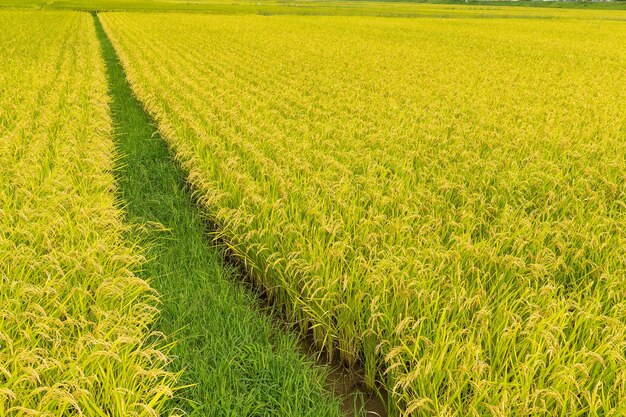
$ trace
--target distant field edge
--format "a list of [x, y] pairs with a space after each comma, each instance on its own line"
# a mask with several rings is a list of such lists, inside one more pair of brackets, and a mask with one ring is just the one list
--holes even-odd
[[[447, 0], [418, 1], [408, 0], [380, 0], [373, 2], [364, 0], [326, 1], [288, 1], [266, 0], [258, 2], [241, 0], [230, 3], [209, 0], [190, 3], [180, 1], [116, 0], [55, 0], [51, 1], [35, 0], [0, 0], [0, 8], [25, 8], [29, 9], [91, 11], [101, 12], [114, 11], [155, 12], [177, 12], [218, 14], [305, 15], [357, 15], [395, 17], [457, 17], [466, 16], [469, 11], [472, 17], [516, 17], [507, 15], [506, 9], [524, 10], [528, 9], [529, 15], [515, 16], [520, 18], [543, 17], [536, 13], [542, 9], [555, 11], [573, 9], [604, 11], [619, 10], [626, 10], [626, 0], [621, 0], [606, 2], [582, 1], [546, 1], [532, 0], [510, 1], [506, 0], [500, 1], [470, 0], [471, 1]], [[551, 18], [560, 17], [551, 14]]]

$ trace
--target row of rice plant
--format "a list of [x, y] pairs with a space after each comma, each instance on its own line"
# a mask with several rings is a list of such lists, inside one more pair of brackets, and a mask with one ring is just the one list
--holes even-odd
[[146, 282], [135, 277], [131, 271], [140, 265], [141, 257], [124, 239], [125, 230], [116, 200], [113, 173], [114, 154], [104, 66], [91, 17], [85, 13], [0, 11], [0, 250], [0, 415], [4, 417], [31, 416], [153, 416], [172, 392], [175, 376], [163, 370], [167, 360], [159, 337], [150, 334], [149, 327], [156, 314], [156, 295]]
[[135, 92], [158, 122], [224, 239], [254, 277], [305, 331], [311, 331], [320, 347], [339, 354], [347, 364], [363, 363], [369, 386], [379, 381], [389, 390], [395, 414], [410, 416], [614, 416], [626, 414], [626, 120], [623, 107], [626, 102], [626, 23], [563, 19], [416, 19], [119, 14], [103, 14], [102, 21], [122, 60]]

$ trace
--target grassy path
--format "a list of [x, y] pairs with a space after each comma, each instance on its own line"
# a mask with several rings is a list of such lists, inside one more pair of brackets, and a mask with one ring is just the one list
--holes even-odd
[[173, 371], [184, 369], [180, 385], [194, 384], [172, 401], [172, 408], [183, 410], [191, 416], [304, 416], [319, 417], [340, 415], [339, 400], [326, 394], [323, 389], [324, 369], [315, 367], [298, 353], [294, 336], [276, 329], [264, 315], [260, 314], [257, 301], [246, 289], [235, 284], [234, 271], [223, 265], [219, 252], [208, 243], [204, 234], [204, 222], [200, 213], [191, 200], [183, 172], [173, 160], [163, 139], [159, 137], [145, 112], [133, 96], [115, 52], [100, 23], [98, 16], [94, 14], [94, 21], [107, 68], [113, 118], [120, 161], [117, 177], [122, 201], [126, 203], [127, 222], [134, 226], [132, 239], [147, 247], [148, 260], [139, 276], [151, 279], [151, 283], [162, 295], [161, 316], [156, 329], [179, 340], [171, 350]]

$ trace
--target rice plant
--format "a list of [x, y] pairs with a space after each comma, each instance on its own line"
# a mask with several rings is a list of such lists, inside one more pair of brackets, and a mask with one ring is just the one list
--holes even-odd
[[338, 354], [346, 364], [363, 363], [370, 387], [382, 382], [390, 394], [395, 414], [407, 416], [615, 416], [626, 414], [626, 121], [625, 114], [626, 22], [577, 19], [404, 19], [328, 17], [158, 15], [113, 13], [103, 15], [103, 24], [119, 54], [136, 95], [159, 123], [222, 238], [251, 274], [321, 348]]
[[0, 11], [0, 210], [0, 415], [4, 417], [33, 416], [153, 416], [158, 414], [165, 400], [172, 394], [176, 376], [163, 370], [168, 361], [161, 338], [151, 333], [150, 326], [156, 315], [156, 294], [146, 282], [131, 273], [142, 261], [137, 251], [124, 240], [125, 229], [115, 195], [115, 186], [112, 170], [115, 159], [104, 66], [91, 17], [85, 13]]

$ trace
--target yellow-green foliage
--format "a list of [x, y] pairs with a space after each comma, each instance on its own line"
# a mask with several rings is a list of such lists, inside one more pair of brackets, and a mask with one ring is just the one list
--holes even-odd
[[124, 229], [114, 195], [112, 128], [108, 111], [105, 72], [91, 17], [85, 13], [4, 12], [0, 12], [0, 264], [0, 416], [148, 416], [159, 410], [171, 389], [173, 377], [162, 369], [167, 359], [150, 338], [148, 327], [155, 316], [155, 293], [147, 283], [135, 277], [131, 271], [142, 260], [123, 239]]
[[105, 14], [103, 22], [121, 56], [134, 90], [160, 124], [226, 241], [304, 330], [311, 328], [319, 345], [337, 350], [347, 363], [363, 360], [370, 385], [376, 377], [385, 384], [401, 414], [425, 416], [617, 416], [626, 414], [626, 72], [626, 22], [522, 19], [401, 19], [330, 17], [233, 17], [178, 15]]

